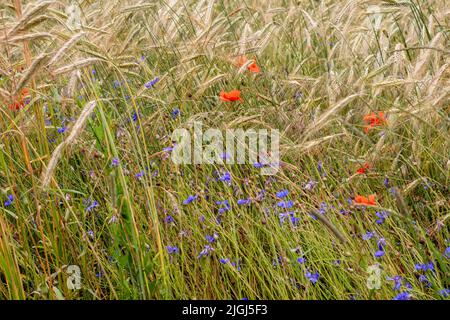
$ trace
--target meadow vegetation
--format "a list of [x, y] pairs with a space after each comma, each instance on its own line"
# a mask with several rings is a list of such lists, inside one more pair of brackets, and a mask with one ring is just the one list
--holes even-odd
[[[191, 0], [6, 1], [0, 3], [0, 298], [7, 299], [445, 299], [450, 297], [450, 240], [449, 21], [450, 11], [446, 0], [333, 1], [293, 0]], [[261, 175], [258, 164], [175, 165], [171, 160], [172, 132], [178, 128], [189, 128], [194, 121], [202, 121], [205, 128], [277, 129], [280, 133], [280, 169], [274, 176]], [[69, 265], [80, 266], [82, 288], [72, 291], [67, 285]], [[372, 278], [370, 268], [380, 268], [380, 280]], [[240, 100], [222, 94], [239, 89]]]

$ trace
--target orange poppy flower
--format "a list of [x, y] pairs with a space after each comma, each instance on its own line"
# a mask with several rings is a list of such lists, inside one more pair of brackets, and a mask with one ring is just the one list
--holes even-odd
[[[254, 73], [258, 73], [260, 72], [260, 68], [259, 67], [256, 63], [256, 59], [252, 59], [253, 62], [249, 65], [247, 67], [248, 70]], [[244, 56], [239, 56], [237, 59], [237, 64], [240, 68], [241, 67], [249, 60]]]
[[368, 197], [360, 196], [362, 195], [357, 195], [354, 200], [354, 204], [361, 205], [369, 205], [375, 206], [376, 204], [375, 195], [369, 195]]
[[28, 95], [29, 97], [29, 91], [27, 88], [23, 88], [21, 92], [19, 97], [14, 97], [12, 103], [10, 103], [9, 107], [10, 109], [15, 111], [20, 109], [24, 107], [26, 103], [26, 99]]
[[220, 100], [222, 101], [226, 101], [230, 102], [235, 101], [241, 101], [240, 92], [239, 90], [233, 90], [229, 92], [220, 91]]
[[379, 113], [378, 111], [378, 115], [374, 112], [365, 116], [364, 116], [363, 120], [367, 123], [367, 125], [364, 130], [365, 130], [365, 133], [368, 133], [370, 129], [376, 126], [381, 126], [386, 123], [387, 120], [386, 119], [384, 115], [384, 112], [380, 111]]
[[358, 169], [357, 168], [357, 173], [362, 174], [366, 173], [370, 168], [370, 167], [369, 163], [365, 163], [363, 166]]

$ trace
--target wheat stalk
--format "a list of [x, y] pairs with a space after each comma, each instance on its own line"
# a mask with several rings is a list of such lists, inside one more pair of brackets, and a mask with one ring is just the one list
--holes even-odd
[[60, 143], [54, 151], [45, 171], [43, 172], [41, 180], [42, 182], [42, 188], [45, 189], [47, 188], [53, 175], [53, 173], [60, 158], [65, 148], [73, 143], [81, 133], [89, 117], [92, 113], [97, 103], [96, 101], [92, 101], [86, 104], [79, 117], [72, 128], [70, 133], [66, 139]]

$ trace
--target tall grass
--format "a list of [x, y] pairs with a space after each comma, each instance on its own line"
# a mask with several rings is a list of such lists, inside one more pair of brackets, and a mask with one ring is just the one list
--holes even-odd
[[[443, 299], [450, 285], [449, 178], [449, 12], [445, 1], [327, 1], [259, 0], [81, 1], [7, 1], [0, 4], [0, 295], [5, 299], [393, 299], [401, 292], [414, 299]], [[205, 128], [269, 128], [281, 130], [281, 168], [275, 176], [264, 176], [252, 165], [175, 165], [170, 159], [171, 133], [176, 129], [200, 120]], [[69, 264], [81, 267], [82, 289], [71, 291], [67, 285]], [[368, 289], [368, 266], [378, 265], [382, 271], [380, 289]], [[235, 65], [240, 55], [255, 59], [262, 71], [256, 74]], [[244, 101], [236, 103], [219, 102], [219, 92], [240, 89]], [[366, 130], [364, 116], [383, 111], [387, 122]], [[355, 196], [376, 194], [375, 206], [355, 205]], [[285, 219], [277, 204], [282, 200], [293, 200], [292, 215]], [[24, 87], [30, 91], [17, 111], [9, 105], [19, 99]], [[219, 215], [220, 201], [229, 200], [230, 209]], [[278, 200], [276, 192], [287, 189], [290, 194]], [[251, 199], [250, 205], [238, 205], [238, 199]], [[192, 203], [182, 204], [191, 195], [199, 196]], [[363, 174], [356, 171], [367, 163], [370, 167]], [[317, 271], [319, 275], [317, 284], [309, 278]], [[219, 179], [229, 172], [232, 180]]]

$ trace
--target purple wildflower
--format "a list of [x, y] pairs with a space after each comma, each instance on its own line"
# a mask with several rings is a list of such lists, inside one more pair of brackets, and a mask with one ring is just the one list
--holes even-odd
[[251, 199], [249, 198], [247, 199], [239, 199], [237, 202], [238, 205], [246, 205], [251, 203]]
[[276, 193], [276, 196], [281, 199], [282, 198], [286, 197], [289, 193], [289, 191], [285, 189], [283, 190], [282, 190]]
[[135, 173], [135, 178], [139, 180], [145, 175], [145, 171], [143, 170], [141, 171], [136, 174]]
[[277, 206], [284, 209], [290, 208], [294, 205], [293, 204], [292, 200], [288, 200], [290, 201], [282, 201], [277, 203]]
[[111, 167], [118, 167], [119, 165], [119, 159], [115, 157], [114, 157], [111, 162]]
[[319, 272], [317, 271], [314, 273], [309, 272], [311, 271], [306, 271], [305, 275], [309, 280], [312, 284], [316, 284], [318, 281], [320, 277]]
[[297, 258], [297, 262], [300, 264], [302, 264], [306, 262], [306, 258], [302, 257], [298, 257], [300, 258]]
[[93, 200], [87, 200], [86, 202], [86, 206], [85, 210], [86, 212], [90, 212], [92, 211], [99, 206], [99, 203], [95, 200], [91, 201]]
[[188, 198], [183, 201], [184, 206], [185, 205], [189, 204], [195, 200], [196, 198], [197, 200], [198, 195], [189, 195]]
[[444, 256], [448, 259], [450, 259], [450, 246], [448, 247], [447, 247], [444, 253]]
[[210, 255], [214, 249], [210, 246], [212, 245], [206, 245], [203, 250], [202, 250], [197, 258], [199, 259], [200, 258]]
[[395, 300], [410, 300], [410, 298], [411, 298], [409, 293], [407, 292], [402, 292], [400, 293], [392, 299]]
[[205, 239], [206, 237], [206, 239], [209, 243], [213, 243], [218, 237], [219, 236], [215, 233], [212, 235], [206, 235]]
[[172, 216], [171, 215], [167, 215], [164, 220], [166, 224], [169, 224], [174, 222], [174, 220]]
[[378, 218], [376, 221], [377, 224], [379, 225], [384, 223], [386, 218], [388, 217], [388, 216], [387, 212], [383, 211], [379, 212], [376, 212], [376, 215]]
[[169, 245], [166, 247], [169, 255], [176, 254], [180, 253], [179, 252], [179, 248], [177, 246], [173, 246]]
[[375, 234], [375, 231], [367, 231], [366, 233], [362, 235], [362, 239], [366, 241], [371, 239]]
[[393, 290], [398, 291], [400, 290], [402, 285], [403, 279], [401, 276], [396, 276], [392, 277], [388, 277], [387, 280], [390, 281], [394, 281], [394, 283]]
[[443, 289], [438, 291], [438, 294], [443, 297], [445, 298], [450, 297], [450, 289], [445, 289], [445, 288]]
[[180, 115], [180, 109], [176, 108], [172, 110], [171, 115], [172, 119], [173, 119], [177, 118], [178, 115]]
[[15, 198], [14, 197], [11, 193], [7, 198], [9, 199], [4, 202], [5, 207], [7, 207], [11, 205], [12, 205], [13, 202]]
[[57, 130], [58, 133], [63, 134], [66, 132], [67, 128], [68, 127], [63, 126], [61, 128], [60, 126]]
[[230, 172], [226, 172], [221, 176], [220, 175], [219, 180], [225, 182], [229, 183], [227, 184], [231, 183], [231, 176]]
[[156, 76], [154, 79], [150, 81], [145, 84], [145, 87], [148, 89], [154, 86], [159, 80], [158, 76], [157, 78]]

